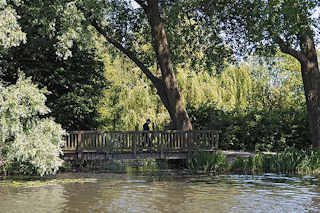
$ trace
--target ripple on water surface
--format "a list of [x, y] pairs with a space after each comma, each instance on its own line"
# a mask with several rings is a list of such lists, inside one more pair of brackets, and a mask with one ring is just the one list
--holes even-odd
[[[74, 179], [78, 181], [59, 181], [33, 186], [20, 184], [14, 186], [0, 180], [0, 213], [5, 212], [31, 213], [44, 212], [130, 212], [153, 212], [170, 213], [174, 212], [193, 213], [203, 212], [228, 213], [256, 213], [261, 212], [283, 213], [320, 212], [320, 194], [319, 179], [310, 176], [300, 177], [292, 177], [270, 174], [259, 176], [235, 175], [214, 177], [200, 176], [186, 176], [172, 175], [164, 176], [144, 175], [139, 176], [103, 174], [96, 175], [92, 174], [85, 174], [82, 179], [78, 175]], [[65, 177], [73, 178], [73, 175]]]

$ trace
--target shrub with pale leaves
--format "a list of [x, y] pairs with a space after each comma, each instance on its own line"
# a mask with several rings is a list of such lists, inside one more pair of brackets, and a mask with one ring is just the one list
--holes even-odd
[[66, 134], [59, 124], [55, 123], [52, 118], [44, 118], [49, 111], [45, 104], [46, 98], [46, 90], [40, 90], [36, 85], [32, 84], [31, 79], [21, 75], [15, 85], [4, 86], [0, 84], [0, 169], [7, 170], [25, 174], [36, 174], [41, 176], [46, 175], [55, 174], [62, 163], [60, 156], [62, 154], [63, 136]]

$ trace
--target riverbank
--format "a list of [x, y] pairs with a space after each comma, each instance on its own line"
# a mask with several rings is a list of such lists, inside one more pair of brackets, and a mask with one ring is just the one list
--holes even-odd
[[290, 148], [282, 152], [274, 153], [258, 153], [223, 151], [217, 151], [216, 153], [212, 154], [204, 152], [197, 152], [193, 154], [187, 166], [195, 171], [199, 170], [208, 173], [218, 173], [216, 174], [226, 173], [248, 174], [257, 173], [298, 174], [307, 174], [316, 175], [320, 174], [320, 150], [309, 150], [307, 151]]
[[[225, 151], [219, 150], [215, 152], [194, 152], [189, 159], [181, 160], [157, 160], [153, 159], [127, 160], [90, 161], [84, 161], [80, 164], [75, 165], [70, 162], [66, 161], [57, 173], [61, 174], [68, 172], [79, 173], [87, 172], [90, 173], [129, 173], [142, 172], [149, 173], [171, 169], [185, 173], [199, 173], [216, 175], [223, 174], [261, 174], [266, 173], [289, 174], [301, 174], [316, 175], [320, 174], [320, 152], [316, 150], [304, 151], [293, 149], [289, 149], [285, 151], [277, 153], [265, 152], [256, 153], [240, 151]], [[5, 174], [0, 172], [0, 176], [4, 176]], [[17, 176], [20, 174], [10, 174], [10, 175]]]
[[261, 152], [257, 153], [253, 152], [240, 151], [228, 150], [225, 151], [221, 150], [220, 152], [226, 156], [228, 164], [232, 164], [235, 160], [239, 158], [246, 159], [250, 157], [252, 157], [256, 155], [256, 154], [271, 155], [276, 155], [276, 152]]

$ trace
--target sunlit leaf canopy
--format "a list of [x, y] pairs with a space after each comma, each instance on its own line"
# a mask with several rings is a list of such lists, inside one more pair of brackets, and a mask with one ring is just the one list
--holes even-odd
[[[148, 18], [142, 8], [132, 0], [111, 0], [101, 1], [81, 0], [71, 1], [67, 0], [55, 1], [38, 0], [22, 1], [10, 1], [1, 0], [0, 5], [1, 9], [0, 30], [0, 45], [5, 48], [18, 45], [21, 41], [25, 41], [25, 35], [21, 30], [17, 20], [19, 18], [16, 12], [21, 4], [30, 7], [30, 17], [43, 33], [59, 35], [57, 43], [57, 55], [62, 58], [67, 58], [73, 55], [70, 49], [74, 40], [81, 41], [86, 46], [93, 45], [92, 38], [96, 38], [96, 32], [90, 25], [90, 21], [96, 21], [101, 25], [111, 38], [122, 44], [122, 46], [131, 51], [147, 66], [155, 65], [156, 61], [155, 55], [152, 49], [152, 43], [151, 30], [148, 23]], [[232, 54], [229, 47], [224, 43], [220, 33], [220, 27], [212, 17], [205, 16], [199, 9], [195, 1], [174, 1], [170, 0], [166, 1], [159, 1], [161, 17], [164, 24], [169, 43], [170, 53], [174, 64], [183, 66], [185, 61], [190, 61], [193, 65], [196, 71], [205, 70], [213, 70], [215, 65], [220, 68]], [[118, 51], [114, 48], [111, 48], [112, 51]]]
[[[220, 35], [220, 29], [213, 18], [206, 16], [198, 10], [197, 5], [192, 1], [159, 1], [161, 17], [165, 27], [172, 59], [175, 65], [179, 65], [183, 66], [184, 62], [189, 61], [193, 64], [195, 70], [212, 70], [215, 64], [219, 67], [230, 57], [231, 51], [223, 41]], [[134, 1], [120, 1], [114, 0], [112, 1], [103, 1], [98, 4], [91, 1], [77, 1], [77, 7], [82, 9], [85, 13], [85, 18], [95, 20], [102, 24], [107, 31], [110, 37], [119, 42], [126, 48], [135, 53], [136, 55], [145, 65], [150, 66], [155, 64], [155, 55], [152, 49], [152, 43], [151, 30], [148, 23], [148, 18], [143, 9]]]
[[16, 164], [18, 172], [26, 174], [37, 174], [41, 176], [56, 173], [62, 164], [62, 160], [58, 157], [62, 152], [61, 147], [63, 144], [63, 138], [65, 132], [60, 125], [56, 123], [50, 118], [42, 118], [50, 111], [45, 104], [46, 98], [44, 89], [40, 90], [36, 85], [32, 84], [31, 77], [27, 79], [21, 74], [16, 84], [4, 87], [0, 83], [0, 162], [2, 162], [5, 168], [0, 166], [1, 169], [14, 168]]
[[305, 35], [309, 35], [315, 38], [317, 43], [319, 42], [320, 22], [320, 17], [319, 12], [320, 1], [316, 0], [229, 0], [221, 0], [217, 1], [201, 0], [202, 7], [206, 14], [213, 15], [218, 19], [220, 24], [223, 29], [226, 41], [242, 54], [245, 54], [248, 50], [252, 50], [258, 53], [267, 54], [271, 55], [275, 53], [279, 39], [283, 40], [285, 44], [289, 44], [292, 49], [301, 50], [300, 39]]
[[[271, 4], [278, 2], [280, 6], [279, 13], [265, 9], [271, 7], [266, 1], [228, 0], [207, 1], [203, 0], [165, 1], [159, 0], [160, 12], [169, 42], [169, 46], [180, 91], [188, 109], [194, 109], [189, 116], [198, 120], [192, 120], [195, 128], [219, 128], [215, 125], [221, 119], [228, 131], [224, 131], [227, 139], [232, 138], [230, 143], [250, 143], [258, 140], [262, 143], [273, 143], [279, 139], [269, 140], [274, 135], [289, 130], [295, 133], [294, 141], [299, 140], [304, 144], [307, 137], [303, 133], [307, 127], [306, 122], [297, 121], [298, 131], [279, 116], [288, 110], [291, 114], [282, 116], [292, 118], [299, 117], [304, 118], [305, 102], [298, 61], [287, 59], [273, 59], [275, 65], [268, 69], [255, 59], [247, 65], [227, 67], [221, 75], [214, 76], [204, 72], [194, 73], [199, 70], [208, 71], [216, 65], [221, 65], [231, 53], [228, 48], [235, 50], [242, 46], [245, 50], [252, 49], [268, 51], [276, 49], [273, 34], [267, 31], [279, 32], [284, 40], [289, 32], [283, 31], [287, 26], [283, 26], [273, 29], [262, 21], [268, 21], [264, 14], [273, 13], [283, 18], [282, 7], [286, 1], [267, 1]], [[149, 117], [155, 125], [155, 129], [162, 129], [169, 121], [169, 116], [156, 93], [154, 85], [137, 68], [135, 64], [108, 43], [92, 26], [92, 21], [97, 23], [114, 39], [137, 56], [153, 74], [157, 72], [157, 65], [152, 43], [151, 32], [145, 12], [135, 1], [89, 1], [45, 0], [7, 1], [0, 0], [2, 9], [9, 9], [14, 15], [17, 32], [27, 35], [27, 45], [31, 45], [39, 54], [29, 54], [33, 60], [41, 63], [39, 59], [43, 54], [38, 41], [49, 40], [43, 44], [45, 51], [48, 43], [53, 47], [50, 56], [58, 61], [72, 60], [70, 64], [81, 66], [86, 73], [90, 68], [82, 67], [86, 60], [75, 61], [77, 52], [83, 56], [82, 52], [90, 49], [92, 45], [98, 44], [99, 53], [104, 59], [107, 79], [113, 84], [105, 91], [105, 97], [102, 101], [100, 111], [104, 129], [132, 130], [140, 126]], [[55, 82], [65, 87], [69, 85], [62, 81], [57, 82], [57, 75], [62, 70], [52, 71], [50, 64], [47, 70], [51, 75], [36, 71], [40, 75], [45, 78], [56, 76], [48, 81], [41, 80], [42, 85]], [[310, 12], [307, 16], [311, 23], [314, 34], [318, 33], [319, 20], [312, 12], [318, 6], [309, 4]], [[92, 90], [86, 87], [75, 87], [84, 101], [81, 107], [88, 108], [87, 96]], [[271, 116], [270, 111], [278, 118], [269, 124], [276, 126], [282, 123], [289, 127], [281, 128], [270, 128], [266, 124]], [[10, 36], [16, 36], [18, 42], [6, 45], [1, 41], [1, 48], [9, 48], [25, 41], [12, 32]], [[221, 116], [226, 112], [238, 116], [247, 114], [246, 120]], [[80, 69], [72, 66], [74, 73], [66, 69], [64, 72], [79, 77]], [[67, 116], [68, 112], [61, 107], [59, 113], [71, 125]], [[68, 107], [77, 113], [80, 108], [72, 106], [68, 101]], [[246, 2], [251, 4], [253, 13], [249, 13]], [[4, 54], [16, 62], [7, 49]], [[68, 95], [64, 100], [69, 101], [75, 98]], [[256, 133], [258, 128], [267, 133]], [[110, 51], [114, 51], [114, 58], [110, 57]], [[30, 48], [26, 47], [26, 53], [30, 53]], [[79, 47], [80, 51], [74, 51], [74, 47]], [[273, 135], [269, 137], [270, 132], [275, 129]], [[0, 28], [1, 32], [10, 28]], [[261, 140], [263, 134], [269, 135]], [[275, 24], [278, 19], [269, 22]], [[218, 113], [215, 119], [214, 109]], [[292, 34], [292, 41], [297, 42]], [[5, 69], [1, 65], [0, 72]], [[3, 37], [7, 42], [9, 37]], [[237, 122], [242, 125], [234, 126]], [[259, 116], [260, 123], [256, 121]], [[204, 8], [211, 9], [207, 12]], [[246, 135], [242, 138], [239, 134]], [[293, 26], [299, 26], [294, 22]], [[288, 22], [284, 19], [283, 24]], [[82, 83], [76, 80], [77, 84]], [[260, 47], [270, 47], [265, 49]], [[263, 3], [264, 7], [259, 6]]]
[[[14, 46], [18, 46], [21, 42], [25, 42], [26, 41], [26, 37], [25, 33], [22, 32], [17, 20], [19, 18], [15, 10], [11, 6], [7, 4], [6, 0], [0, 0], [0, 51], [3, 47], [5, 49]], [[17, 1], [12, 1], [14, 5], [18, 5], [20, 1], [16, 0]]]

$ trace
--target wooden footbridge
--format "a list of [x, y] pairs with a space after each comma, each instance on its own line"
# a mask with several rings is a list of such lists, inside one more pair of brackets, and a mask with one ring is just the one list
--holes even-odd
[[186, 159], [192, 151], [201, 150], [206, 150], [210, 151], [216, 149], [218, 145], [219, 136], [218, 131], [210, 130], [177, 131], [172, 130], [168, 131], [152, 131], [148, 132], [140, 131], [77, 131], [71, 132], [66, 136], [65, 145], [63, 148], [65, 160], [72, 160], [76, 161], [87, 160], [106, 160], [137, 159], [146, 159], [150, 158], [157, 159]]

